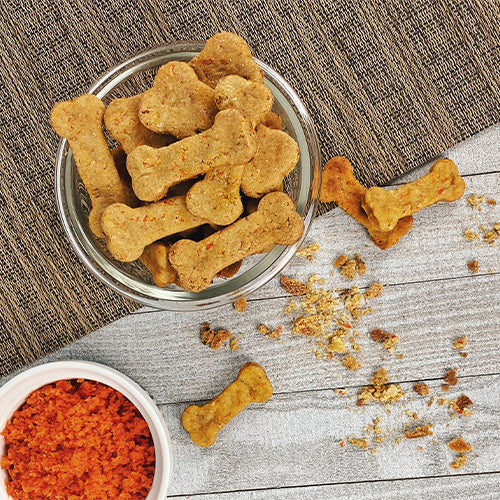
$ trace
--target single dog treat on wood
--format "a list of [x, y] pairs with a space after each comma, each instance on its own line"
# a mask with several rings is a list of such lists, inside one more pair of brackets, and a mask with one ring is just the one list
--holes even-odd
[[135, 205], [137, 201], [134, 195], [119, 176], [113, 157], [108, 147], [102, 128], [105, 105], [95, 95], [85, 94], [71, 101], [59, 102], [52, 109], [50, 120], [52, 127], [58, 135], [68, 140], [79, 174], [86, 188], [92, 203], [92, 209], [89, 216], [89, 227], [96, 236], [104, 237], [100, 224], [101, 216], [106, 207], [113, 203], [119, 202], [128, 205]]
[[242, 191], [249, 197], [259, 198], [265, 194], [279, 189], [282, 184], [283, 180], [293, 169], [298, 161], [300, 152], [297, 144], [292, 137], [280, 130], [271, 129], [260, 124], [257, 129], [257, 151], [254, 157], [246, 166], [243, 173], [241, 184]]
[[193, 405], [186, 408], [181, 417], [181, 422], [195, 444], [201, 447], [211, 446], [217, 439], [218, 432], [238, 414], [252, 403], [261, 403], [270, 399], [273, 393], [273, 388], [263, 368], [256, 363], [251, 362], [243, 365], [235, 381], [225, 388], [223, 392], [203, 406]]
[[132, 97], [114, 99], [108, 106], [104, 115], [104, 122], [109, 133], [112, 137], [120, 143], [125, 153], [128, 154], [137, 147], [143, 145], [147, 145], [156, 148], [163, 147], [175, 141], [175, 138], [169, 135], [158, 134], [148, 129], [140, 122], [138, 112], [143, 93]]
[[178, 196], [133, 209], [125, 205], [118, 203], [109, 206], [102, 215], [101, 226], [106, 237], [108, 249], [114, 258], [121, 261], [130, 262], [141, 257], [146, 246], [167, 236], [206, 224], [206, 220], [190, 213], [186, 208], [184, 196]]
[[171, 247], [171, 243], [155, 242], [145, 248], [139, 259], [144, 266], [148, 269], [152, 276], [155, 284], [159, 287], [165, 287], [170, 284], [174, 283], [177, 275], [175, 271], [170, 264], [168, 257], [168, 253]]
[[260, 252], [274, 244], [289, 245], [298, 241], [304, 232], [304, 224], [302, 218], [296, 211], [293, 201], [284, 193], [275, 192], [267, 195], [260, 201], [257, 211], [199, 242], [188, 240], [180, 240], [173, 245], [168, 257], [178, 276], [178, 284], [187, 290], [198, 292], [208, 287], [218, 272], [229, 265], [246, 257]]
[[387, 231], [392, 230], [401, 218], [415, 213], [425, 207], [441, 201], [451, 202], [457, 200], [463, 195], [465, 188], [465, 182], [460, 176], [456, 165], [450, 159], [439, 159], [432, 166], [428, 174], [414, 181], [392, 190], [387, 190], [380, 187], [373, 187], [367, 190], [362, 205], [369, 219], [378, 230]]
[[149, 129], [159, 133], [168, 133], [180, 138], [188, 137], [211, 127], [217, 110], [214, 100], [214, 92], [212, 88], [199, 81], [194, 70], [186, 63], [177, 61], [172, 61], [160, 67], [154, 81], [153, 87], [143, 94], [140, 103], [138, 116], [142, 124]]
[[375, 245], [384, 250], [394, 246], [399, 240], [403, 236], [411, 229], [413, 221], [412, 216], [402, 217], [392, 231], [383, 232], [375, 228], [362, 208], [361, 204], [367, 190], [354, 176], [352, 166], [348, 159], [343, 157], [334, 157], [326, 163], [323, 170], [320, 200], [324, 202], [334, 202], [358, 222], [366, 227]]
[[195, 71], [199, 79], [211, 87], [214, 88], [222, 77], [235, 74], [249, 80], [263, 82], [263, 73], [258, 63], [254, 61], [250, 49], [244, 40], [239, 36], [233, 33], [222, 32], [213, 36], [207, 41], [203, 50], [188, 63]]
[[187, 194], [186, 199], [186, 204], [189, 210], [194, 214], [205, 218], [214, 224], [224, 226], [228, 225], [237, 220], [243, 211], [243, 206], [240, 195], [240, 187], [242, 175], [245, 165], [239, 165], [227, 166], [215, 168], [210, 171], [206, 174], [205, 179], [194, 184]]
[[164, 197], [170, 187], [183, 181], [205, 173], [214, 168], [229, 165], [235, 165], [247, 163], [254, 156], [257, 146], [255, 136], [248, 120], [239, 112], [235, 110], [220, 111], [216, 116], [213, 127], [205, 132], [181, 140], [166, 147], [157, 149], [146, 146], [141, 146], [135, 149], [127, 158], [127, 168], [132, 178], [133, 188], [138, 198], [145, 201], [155, 201]]
[[270, 119], [269, 114], [273, 105], [273, 95], [270, 89], [262, 83], [247, 80], [237, 75], [229, 75], [220, 80], [214, 90], [214, 96], [215, 102], [219, 110], [230, 109], [236, 109], [249, 119], [254, 128], [265, 119]]

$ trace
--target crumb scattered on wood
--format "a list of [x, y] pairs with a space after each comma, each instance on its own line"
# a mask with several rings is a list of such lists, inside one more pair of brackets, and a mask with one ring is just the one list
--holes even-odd
[[432, 426], [432, 424], [426, 424], [428, 425], [419, 426], [412, 430], [405, 430], [404, 433], [406, 438], [409, 439], [419, 438], [422, 437], [429, 436], [433, 435], [433, 433], [430, 429]]
[[362, 387], [358, 394], [358, 406], [361, 406], [372, 401], [375, 401], [384, 404], [389, 403], [393, 403], [403, 397], [404, 393], [402, 390], [400, 385], [392, 384], [388, 384], [388, 375], [385, 368], [381, 368], [373, 375], [370, 386]]
[[449, 448], [458, 453], [463, 453], [471, 451], [474, 448], [469, 444], [461, 437], [457, 437], [448, 443]]
[[475, 194], [467, 198], [467, 202], [473, 210], [474, 209], [478, 209], [480, 212], [480, 205], [484, 203], [484, 196]]
[[468, 345], [468, 340], [466, 336], [463, 336], [459, 338], [453, 343], [453, 347], [458, 350], [462, 350], [463, 349]]
[[295, 296], [302, 295], [306, 294], [307, 290], [307, 285], [302, 283], [298, 280], [290, 278], [284, 275], [282, 275], [280, 279], [280, 283], [283, 289], [288, 293]]
[[479, 269], [479, 264], [478, 260], [472, 260], [467, 263], [467, 265], [468, 269], [473, 273], [477, 273]]
[[230, 342], [230, 349], [233, 351], [235, 351], [239, 349], [239, 344], [238, 340], [234, 337], [233, 337]]
[[247, 305], [247, 301], [245, 298], [241, 298], [235, 302], [234, 305], [236, 312], [240, 313], [244, 311], [246, 309]]
[[415, 392], [422, 396], [427, 396], [429, 393], [429, 388], [427, 384], [423, 383], [416, 383], [413, 388]]
[[367, 299], [372, 299], [377, 297], [380, 295], [383, 288], [383, 284], [381, 283], [374, 283], [370, 285], [370, 286], [364, 293], [364, 297]]
[[399, 342], [399, 337], [386, 331], [377, 328], [371, 331], [370, 336], [375, 342], [382, 342], [384, 348], [388, 350], [392, 354], [394, 353], [394, 349], [395, 345]]
[[297, 250], [297, 251], [295, 255], [298, 257], [304, 257], [308, 259], [308, 260], [312, 262], [314, 254], [319, 250], [320, 250], [320, 245], [318, 244], [312, 244]]
[[349, 259], [347, 255], [341, 255], [335, 260], [334, 264], [334, 268], [339, 268], [341, 275], [349, 279], [355, 279], [357, 275], [361, 276], [366, 273], [366, 265], [359, 255], [355, 254], [353, 259]]
[[450, 462], [450, 467], [457, 470], [466, 465], [467, 461], [467, 457], [464, 455], [459, 455], [451, 464]]
[[454, 386], [458, 383], [458, 379], [456, 377], [456, 369], [450, 369], [443, 378], [444, 382], [452, 386]]
[[471, 229], [467, 229], [464, 233], [464, 238], [469, 241], [473, 241], [473, 240], [478, 238], [479, 237], [478, 233], [473, 232]]
[[361, 368], [362, 366], [360, 362], [354, 356], [350, 355], [346, 355], [342, 360], [342, 362], [343, 366], [349, 370], [357, 370]]
[[368, 448], [368, 444], [366, 439], [354, 438], [348, 438], [348, 442], [354, 446], [355, 446], [364, 450], [365, 450]]
[[444, 392], [448, 392], [450, 387], [448, 384], [444, 384], [442, 385], [442, 389]]
[[204, 345], [209, 345], [212, 350], [216, 350], [220, 348], [223, 344], [234, 336], [226, 329], [215, 330], [211, 328], [209, 323], [203, 323], [200, 330], [201, 340]]

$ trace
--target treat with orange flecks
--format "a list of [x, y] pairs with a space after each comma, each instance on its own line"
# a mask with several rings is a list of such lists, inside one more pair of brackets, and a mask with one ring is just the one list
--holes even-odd
[[378, 230], [375, 226], [368, 218], [361, 205], [367, 189], [358, 182], [353, 173], [353, 167], [347, 158], [341, 157], [335, 157], [326, 163], [323, 170], [322, 183], [320, 196], [320, 200], [324, 202], [334, 202], [342, 209], [367, 229], [375, 245], [384, 250], [394, 246], [399, 240], [403, 236], [412, 228], [413, 219], [410, 215], [399, 220], [395, 228], [391, 231], [386, 232]]
[[242, 264], [242, 260], [240, 260], [230, 265], [218, 272], [216, 276], [218, 277], [225, 278], [230, 278], [236, 274], [239, 270], [240, 269]]
[[115, 166], [113, 157], [108, 147], [102, 128], [105, 105], [95, 95], [85, 94], [71, 101], [59, 102], [53, 107], [50, 119], [52, 127], [58, 135], [67, 139], [71, 148], [78, 172], [86, 188], [92, 202], [92, 209], [89, 216], [89, 227], [96, 236], [104, 237], [100, 224], [101, 216], [106, 207], [116, 202], [135, 207], [137, 201], [133, 193], [121, 179]]
[[173, 142], [175, 138], [169, 135], [158, 134], [147, 128], [140, 122], [138, 112], [143, 93], [135, 96], [114, 99], [108, 106], [104, 115], [104, 121], [106, 128], [110, 135], [120, 143], [127, 155], [135, 148], [142, 145], [146, 145], [157, 148], [165, 146]]
[[153, 87], [145, 92], [142, 96], [139, 107], [138, 115], [142, 124], [149, 129], [158, 133], [168, 133], [180, 138], [188, 137], [211, 127], [217, 111], [214, 99], [214, 90], [199, 80], [195, 72], [186, 62], [172, 61], [160, 67], [155, 78]]
[[450, 202], [457, 200], [464, 194], [465, 182], [459, 174], [457, 166], [450, 159], [438, 159], [432, 166], [428, 174], [414, 181], [392, 190], [387, 190], [380, 187], [372, 187], [366, 191], [362, 204], [370, 222], [380, 231], [390, 231], [394, 229], [401, 218], [415, 213], [424, 208], [440, 201]]
[[251, 161], [245, 166], [241, 181], [241, 188], [244, 194], [250, 197], [259, 198], [265, 194], [270, 192], [279, 190], [285, 177], [291, 172], [298, 162], [300, 153], [298, 145], [292, 137], [280, 130], [271, 129], [260, 124], [257, 128], [257, 152]]
[[271, 111], [273, 104], [273, 94], [267, 86], [260, 82], [249, 81], [237, 75], [229, 75], [220, 80], [214, 90], [214, 96], [215, 102], [219, 110], [230, 109], [236, 109], [249, 119], [254, 128], [265, 119]]
[[240, 164], [218, 167], [213, 169], [206, 174], [204, 179], [195, 183], [186, 195], [186, 204], [189, 210], [194, 214], [205, 218], [214, 224], [224, 226], [231, 224], [243, 213], [243, 206], [240, 194], [240, 188], [241, 180], [245, 165]]
[[233, 33], [225, 32], [221, 32], [216, 34], [207, 41], [202, 51], [190, 61], [189, 65], [194, 69], [199, 79], [210, 87], [215, 88], [220, 79], [228, 75], [238, 75], [248, 80], [259, 82], [263, 82], [263, 73], [258, 63], [254, 61], [250, 49], [244, 40], [239, 36]]
[[142, 254], [145, 248], [152, 243], [167, 236], [171, 235], [206, 224], [206, 220], [192, 214], [187, 210], [184, 196], [177, 196], [136, 208], [131, 208], [123, 204], [117, 203], [109, 206], [104, 212], [101, 219], [101, 225], [106, 238], [108, 248], [113, 257], [121, 261], [128, 262], [138, 259]]
[[263, 368], [256, 363], [246, 363], [240, 370], [236, 380], [210, 402], [202, 406], [194, 405], [188, 407], [182, 414], [181, 422], [195, 444], [202, 447], [209, 447], [216, 441], [219, 431], [226, 425], [239, 413], [253, 402], [260, 403], [267, 401], [273, 395], [273, 388]]
[[266, 249], [272, 244], [290, 245], [299, 240], [304, 230], [304, 223], [301, 217], [296, 211], [293, 201], [284, 193], [270, 193], [262, 199], [256, 212], [236, 222], [199, 242], [188, 240], [180, 240], [174, 244], [169, 254], [170, 261], [177, 273], [180, 286], [191, 291], [201, 291], [209, 286], [218, 271], [237, 261]]
[[134, 149], [127, 159], [127, 168], [132, 178], [133, 189], [139, 199], [146, 201], [156, 201], [165, 196], [170, 187], [181, 182], [205, 173], [216, 167], [244, 164], [252, 159], [257, 147], [256, 139], [247, 119], [236, 110], [225, 110], [217, 114], [212, 128], [202, 133], [183, 139], [168, 146], [156, 149], [148, 146], [141, 146]]
[[152, 276], [155, 284], [159, 287], [165, 287], [170, 284], [174, 283], [177, 276], [168, 259], [168, 253], [172, 243], [155, 242], [146, 247], [139, 259], [144, 266], [148, 269]]

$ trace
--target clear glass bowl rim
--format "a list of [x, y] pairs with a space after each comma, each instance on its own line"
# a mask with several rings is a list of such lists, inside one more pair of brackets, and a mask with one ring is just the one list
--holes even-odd
[[[153, 308], [174, 311], [191, 311], [213, 308], [232, 303], [242, 297], [246, 297], [269, 281], [283, 270], [303, 242], [316, 213], [320, 187], [321, 157], [318, 141], [313, 122], [301, 100], [288, 83], [272, 68], [265, 63], [255, 58], [267, 76], [278, 83], [285, 94], [287, 101], [291, 102], [296, 111], [296, 115], [306, 139], [310, 161], [309, 206], [304, 216], [305, 231], [300, 240], [293, 245], [285, 247], [276, 246], [274, 250], [279, 252], [269, 266], [256, 276], [231, 290], [217, 295], [206, 294], [211, 288], [199, 293], [184, 292], [184, 297], [168, 299], [152, 297], [134, 290], [126, 284], [114, 278], [93, 259], [80, 240], [73, 226], [66, 199], [71, 193], [67, 193], [65, 188], [66, 166], [66, 152], [69, 148], [66, 138], [60, 140], [56, 156], [55, 187], [57, 208], [65, 231], [73, 249], [89, 271], [100, 281], [125, 298]], [[97, 94], [107, 91], [107, 86], [102, 87], [104, 83], [116, 76], [126, 68], [130, 68], [139, 62], [173, 53], [188, 52], [200, 52], [205, 42], [197, 41], [178, 41], [142, 52], [110, 69], [98, 78], [88, 89], [86, 93]], [[249, 269], [257, 267], [262, 261]]]

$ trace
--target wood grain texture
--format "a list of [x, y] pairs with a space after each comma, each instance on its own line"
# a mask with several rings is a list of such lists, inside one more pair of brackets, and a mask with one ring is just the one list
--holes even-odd
[[[195, 447], [180, 423], [180, 416], [186, 404], [164, 405], [161, 409], [171, 433], [175, 457], [171, 494], [188, 494], [257, 488], [268, 488], [417, 477], [437, 476], [484, 472], [500, 472], [500, 456], [497, 452], [500, 442], [500, 411], [498, 407], [500, 396], [500, 375], [462, 379], [445, 397], [454, 398], [464, 393], [472, 399], [474, 416], [450, 418], [447, 407], [434, 404], [429, 408], [426, 404], [428, 399], [413, 393], [411, 384], [402, 384], [407, 396], [391, 406], [389, 415], [380, 404], [373, 404], [360, 409], [355, 406], [356, 390], [350, 390], [346, 396], [336, 395], [330, 390], [276, 395], [263, 405], [252, 405], [221, 431], [215, 444], [209, 450]], [[366, 427], [378, 416], [382, 417], [380, 426], [384, 435], [387, 428], [388, 439], [372, 454], [369, 450], [362, 450], [346, 442], [343, 449], [338, 443], [350, 437], [362, 437]], [[457, 472], [448, 466], [457, 455], [448, 448], [447, 443], [456, 436], [462, 436], [475, 447], [469, 454], [469, 463]], [[410, 422], [412, 426], [432, 423], [434, 435], [417, 439], [402, 439], [398, 445], [395, 440], [402, 435], [405, 424]], [[432, 394], [442, 394], [439, 380], [430, 384]], [[404, 411], [417, 412], [419, 419], [413, 422]]]
[[[464, 240], [463, 231], [500, 221], [499, 207], [485, 205], [482, 212], [474, 211], [463, 201], [436, 205], [416, 215], [413, 231], [394, 248], [384, 253], [372, 245], [363, 229], [338, 209], [314, 221], [307, 243], [319, 242], [321, 249], [312, 263], [295, 257], [286, 268], [286, 274], [304, 279], [316, 272], [327, 279], [325, 286], [339, 289], [354, 283], [332, 272], [334, 259], [341, 253], [360, 253], [368, 268], [367, 274], [357, 281], [362, 287], [379, 280], [387, 285], [380, 297], [372, 301], [374, 313], [359, 322], [362, 369], [355, 372], [345, 370], [337, 357], [329, 361], [315, 359], [308, 341], [290, 334], [291, 319], [282, 312], [289, 299], [276, 278], [250, 298], [247, 309], [240, 315], [230, 306], [211, 311], [179, 314], [145, 308], [66, 347], [36, 363], [67, 359], [85, 359], [104, 363], [130, 376], [152, 395], [164, 415], [172, 437], [174, 452], [174, 475], [169, 494], [182, 497], [192, 495], [210, 499], [363, 498], [498, 498], [500, 491], [500, 459], [497, 450], [500, 444], [500, 302], [500, 272], [499, 247]], [[275, 395], [266, 405], [252, 405], [222, 431], [216, 444], [207, 450], [195, 447], [180, 424], [180, 414], [189, 403], [209, 400], [232, 380], [243, 363], [250, 360], [263, 364], [275, 388]], [[466, 195], [476, 193], [500, 199], [500, 175], [497, 168], [500, 128], [496, 125], [445, 155], [455, 160], [466, 177]], [[359, 410], [355, 405], [355, 394], [379, 366], [387, 366], [391, 381], [401, 383], [407, 394], [387, 415], [381, 406], [370, 406]], [[446, 406], [426, 405], [429, 398], [421, 398], [411, 391], [414, 381], [427, 381], [434, 396], [452, 398], [464, 393], [474, 401], [472, 418], [450, 417]], [[383, 414], [382, 429], [391, 428], [388, 439], [374, 455], [347, 444], [342, 449], [336, 442], [351, 436], [362, 437], [364, 427]], [[212, 351], [199, 341], [199, 325], [208, 320], [215, 327], [228, 328], [239, 337], [240, 351]], [[409, 420], [404, 410], [416, 411], [420, 423], [433, 423], [435, 436], [393, 443]], [[475, 446], [467, 466], [456, 472], [448, 466], [454, 456], [445, 443], [460, 434]], [[377, 326], [397, 334], [401, 340], [395, 351], [405, 355], [402, 359], [392, 356], [368, 337], [368, 332]], [[269, 339], [256, 332], [257, 324], [284, 325], [283, 344]], [[458, 368], [459, 384], [448, 393], [441, 392], [442, 378], [448, 368]], [[470, 338], [464, 359], [451, 344], [464, 333]], [[465, 265], [472, 258], [480, 260], [480, 272], [473, 276]], [[428, 164], [404, 177], [405, 182], [428, 172]], [[334, 395], [332, 388], [348, 387], [348, 396]]]

